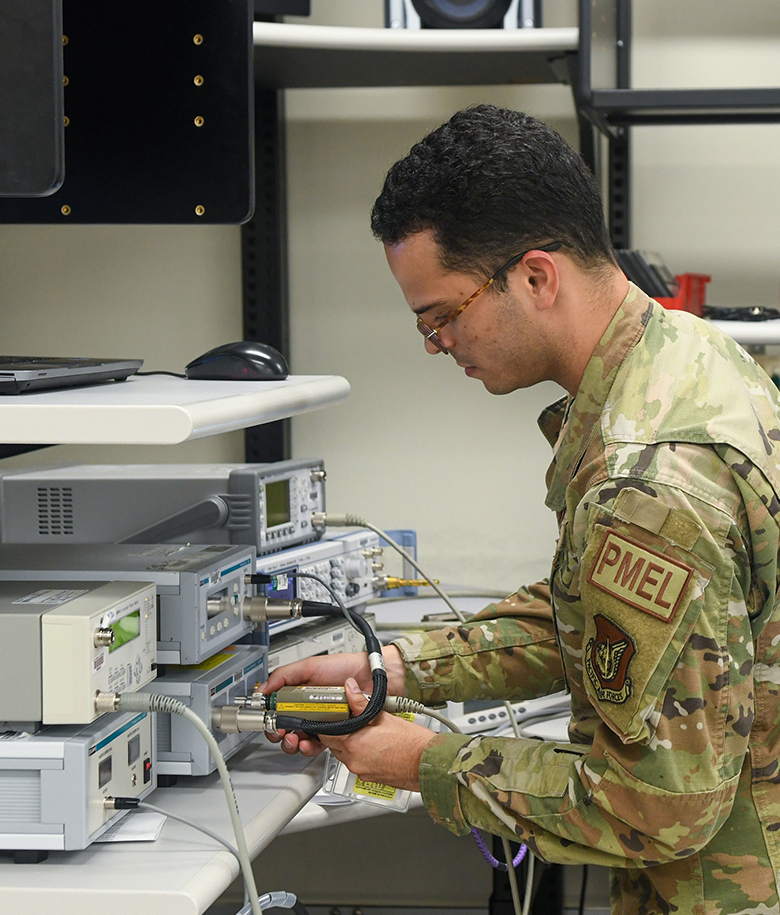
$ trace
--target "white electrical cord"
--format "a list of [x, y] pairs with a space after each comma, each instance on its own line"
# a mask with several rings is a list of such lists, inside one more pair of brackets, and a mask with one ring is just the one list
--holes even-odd
[[447, 621], [401, 621], [397, 622], [393, 621], [374, 621], [373, 626], [375, 631], [395, 632], [412, 631], [435, 631], [449, 624]]
[[465, 622], [465, 618], [461, 611], [454, 605], [449, 597], [421, 567], [414, 558], [401, 547], [384, 531], [358, 516], [350, 514], [338, 515], [327, 513], [315, 513], [312, 517], [312, 524], [316, 526], [355, 527], [367, 528], [377, 534], [383, 539], [405, 559], [409, 562], [412, 566], [429, 584], [461, 622]]
[[228, 851], [236, 857], [240, 865], [240, 857], [235, 847], [216, 833], [203, 826], [192, 821], [186, 818], [143, 801], [139, 801], [137, 809], [146, 810], [159, 814], [188, 826], [206, 835], [225, 847]]
[[199, 716], [182, 703], [169, 697], [146, 693], [137, 692], [120, 694], [110, 693], [98, 693], [96, 700], [96, 711], [101, 712], [134, 711], [157, 712], [178, 714], [185, 718], [200, 732], [212, 753], [226, 797], [236, 840], [236, 849], [249, 900], [250, 909], [253, 915], [260, 915], [262, 909], [260, 905], [249, 854], [239, 813], [237, 801], [227, 767], [217, 742], [209, 729]]
[[522, 915], [529, 915], [532, 899], [535, 865], [535, 857], [529, 851], [528, 870], [527, 877]]
[[[362, 527], [370, 530], [377, 534], [402, 556], [429, 584], [455, 615], [461, 623], [466, 623], [467, 619], [460, 609], [456, 607], [448, 595], [418, 563], [415, 559], [390, 537], [387, 533], [361, 517], [352, 514], [338, 515], [327, 513], [318, 513], [312, 516], [312, 523], [319, 526], [352, 527]], [[507, 841], [503, 838], [504, 846], [515, 913], [521, 915], [519, 895], [514, 872], [511, 863], [512, 858]], [[528, 878], [522, 915], [526, 915], [530, 909], [532, 880], [534, 867], [534, 858], [529, 848]], [[508, 715], [515, 737], [522, 737], [511, 704], [508, 700], [503, 703]], [[441, 720], [444, 716], [439, 717], [431, 714], [431, 710], [425, 707], [424, 713]], [[452, 723], [447, 720], [445, 722], [449, 728]], [[452, 727], [456, 732], [460, 732], [458, 728]]]
[[[259, 898], [258, 902], [261, 910], [272, 908], [293, 908], [297, 902], [297, 897], [293, 894], [284, 891], [268, 893]], [[249, 915], [252, 909], [248, 902], [236, 915]]]
[[501, 837], [502, 845], [507, 866], [507, 873], [511, 891], [515, 915], [528, 915], [524, 910], [521, 913], [520, 906], [519, 893], [516, 876], [515, 869], [512, 865], [512, 851], [507, 837]]
[[423, 714], [438, 721], [455, 733], [462, 734], [462, 730], [450, 719], [439, 712], [421, 703], [406, 697], [388, 696], [385, 700], [382, 710], [392, 713], [406, 713]]

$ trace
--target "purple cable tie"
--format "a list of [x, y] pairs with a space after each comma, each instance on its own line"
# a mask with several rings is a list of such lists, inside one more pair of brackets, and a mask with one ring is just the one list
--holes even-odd
[[[495, 858], [489, 850], [480, 833], [476, 828], [472, 828], [471, 832], [485, 860], [493, 867], [500, 870], [508, 871], [508, 863], [502, 862]], [[521, 843], [517, 854], [511, 863], [515, 869], [523, 860], [527, 852], [527, 846]]]

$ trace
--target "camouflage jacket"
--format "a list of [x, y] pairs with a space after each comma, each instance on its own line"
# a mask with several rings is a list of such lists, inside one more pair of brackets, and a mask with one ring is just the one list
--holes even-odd
[[458, 834], [473, 826], [526, 842], [539, 857], [550, 862], [607, 864], [613, 868], [613, 913], [779, 914], [780, 855], [780, 607], [776, 602], [780, 508], [780, 402], [772, 383], [750, 357], [711, 326], [687, 314], [667, 312], [633, 286], [589, 361], [576, 397], [549, 407], [539, 422], [554, 448], [546, 502], [560, 517], [560, 537], [549, 583], [524, 588], [462, 626], [397, 641], [407, 663], [406, 693], [424, 701], [481, 697], [526, 698], [559, 689], [565, 680], [571, 696], [570, 745], [511, 738], [438, 735], [427, 748], [419, 768], [423, 801], [433, 817]]

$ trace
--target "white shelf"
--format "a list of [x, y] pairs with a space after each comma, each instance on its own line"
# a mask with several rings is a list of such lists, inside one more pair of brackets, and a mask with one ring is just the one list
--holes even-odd
[[502, 29], [429, 29], [417, 30], [339, 27], [256, 22], [254, 26], [255, 80], [260, 85], [281, 88], [300, 88], [539, 83], [561, 83], [569, 81], [565, 57], [578, 50], [579, 36], [578, 28]]
[[12, 444], [174, 444], [261, 424], [308, 412], [343, 401], [350, 392], [349, 382], [339, 376], [292, 376], [284, 381], [246, 382], [187, 380], [164, 376], [134, 376], [125, 381], [46, 392], [0, 396], [0, 443]]
[[[0, 892], [2, 915], [102, 915], [107, 912], [119, 915], [198, 915], [206, 910], [239, 874], [236, 858], [209, 838], [173, 820], [168, 820], [156, 842], [95, 844], [80, 852], [51, 852], [44, 863], [20, 866], [0, 857]], [[258, 855], [319, 789], [323, 778], [325, 758], [289, 757], [260, 737], [228, 763], [239, 804], [251, 857]], [[226, 802], [217, 775], [185, 780], [172, 788], [159, 788], [148, 798], [151, 804], [195, 821], [234, 843]], [[259, 887], [261, 894], [269, 888]]]
[[710, 323], [742, 345], [780, 345], [780, 319], [772, 319], [770, 320], [753, 322], [749, 321], [734, 321], [712, 320]]

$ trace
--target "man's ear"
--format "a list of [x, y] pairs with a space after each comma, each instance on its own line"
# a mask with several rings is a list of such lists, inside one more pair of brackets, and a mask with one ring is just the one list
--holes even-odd
[[552, 306], [557, 296], [560, 283], [560, 276], [557, 264], [548, 252], [536, 251], [525, 257], [519, 266], [518, 275], [525, 287], [526, 293], [530, 295], [535, 307], [540, 310], [546, 310]]

